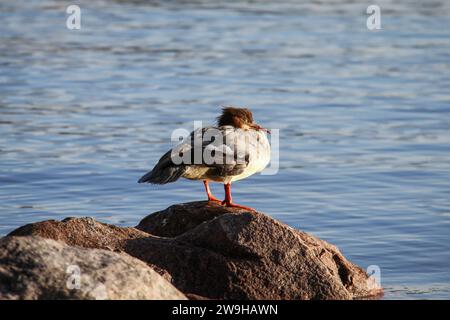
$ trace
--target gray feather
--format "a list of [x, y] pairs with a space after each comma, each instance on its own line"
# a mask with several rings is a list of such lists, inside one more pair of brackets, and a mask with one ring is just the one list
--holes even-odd
[[182, 176], [186, 169], [184, 165], [176, 165], [172, 162], [171, 157], [171, 149], [165, 154], [164, 154], [154, 168], [139, 179], [137, 183], [143, 183], [164, 184], [176, 181]]

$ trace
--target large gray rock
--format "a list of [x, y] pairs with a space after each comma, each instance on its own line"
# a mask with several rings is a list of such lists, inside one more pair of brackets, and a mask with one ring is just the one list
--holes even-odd
[[202, 202], [195, 202], [171, 206], [167, 209], [148, 216], [140, 222], [137, 228], [121, 228], [100, 223], [88, 218], [74, 219], [67, 219], [61, 222], [49, 221], [25, 226], [14, 231], [11, 235], [38, 235], [63, 240], [70, 244], [125, 252], [149, 264], [168, 279], [180, 290], [189, 296], [225, 299], [351, 299], [377, 296], [383, 291], [362, 269], [346, 259], [335, 246], [306, 233], [296, 230], [261, 213], [244, 211], [236, 208], [225, 208], [214, 203]]
[[[160, 255], [161, 244], [156, 244], [152, 238], [141, 238], [126, 242], [126, 251], [144, 261], [151, 261], [170, 273], [174, 283], [180, 290], [214, 298], [237, 299], [355, 299], [379, 296], [383, 289], [361, 268], [347, 260], [336, 247], [318, 238], [301, 231], [296, 230], [259, 212], [248, 212], [234, 208], [224, 208], [214, 203], [194, 202], [171, 206], [165, 210], [150, 215], [143, 219], [136, 228], [160, 236], [171, 236], [174, 242], [170, 244], [164, 244], [166, 253], [173, 249], [173, 253], [165, 256]], [[194, 216], [195, 225], [189, 218], [190, 214]]]
[[52, 240], [30, 236], [28, 237], [7, 237], [0, 240], [0, 299], [186, 299], [184, 295], [144, 263], [126, 254], [122, 254], [96, 249], [87, 249], [69, 246]]

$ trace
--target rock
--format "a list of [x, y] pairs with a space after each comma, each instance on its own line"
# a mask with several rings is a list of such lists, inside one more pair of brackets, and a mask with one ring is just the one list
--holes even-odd
[[194, 202], [174, 205], [164, 210], [152, 214], [141, 220], [136, 228], [150, 234], [163, 237], [174, 237], [183, 233], [195, 227], [203, 222], [211, 220], [216, 217], [226, 213], [230, 212], [230, 208], [223, 207], [214, 202], [202, 201]]
[[[157, 261], [159, 266], [166, 269], [173, 277], [175, 285], [183, 291], [187, 291], [212, 298], [239, 299], [345, 299], [360, 298], [379, 295], [382, 291], [372, 278], [368, 278], [364, 270], [345, 259], [336, 247], [311, 235], [294, 229], [263, 214], [244, 212], [239, 209], [224, 208], [214, 203], [207, 204], [198, 202], [171, 206], [167, 209], [148, 216], [136, 227], [159, 236], [171, 235], [176, 244], [191, 247], [187, 252], [180, 250], [176, 261], [171, 257], [161, 257], [155, 252], [151, 252], [145, 244], [149, 239], [139, 239], [127, 243], [127, 251], [142, 260]], [[186, 215], [193, 210], [197, 212], [200, 206], [202, 215], [196, 215], [194, 219], [199, 224], [186, 223]], [[195, 267], [195, 272], [189, 276], [183, 271]], [[176, 232], [178, 224], [183, 226]]]
[[[335, 246], [306, 233], [296, 230], [261, 213], [252, 213], [234, 208], [225, 208], [214, 203], [202, 202], [194, 202], [173, 206], [144, 218], [135, 229], [114, 227], [86, 219], [73, 219], [60, 222], [43, 222], [15, 230], [12, 235], [37, 235], [61, 239], [69, 239], [71, 245], [75, 245], [123, 251], [151, 265], [156, 266], [180, 290], [189, 296], [213, 299], [352, 299], [379, 295], [382, 289], [359, 267], [346, 260]], [[67, 235], [68, 230], [82, 230], [77, 236]], [[86, 226], [88, 222], [96, 226], [93, 230]]]
[[69, 245], [75, 245], [87, 248], [99, 248], [114, 251], [120, 251], [123, 246], [123, 242], [134, 238], [145, 237], [149, 235], [134, 228], [127, 228], [119, 227], [98, 222], [91, 218], [86, 217], [84, 218], [67, 218], [61, 221], [50, 220], [36, 223], [28, 224], [13, 231], [9, 234], [10, 236], [21, 235], [34, 235], [63, 242]]
[[6, 237], [0, 240], [0, 299], [134, 299], [187, 299], [184, 295], [144, 263], [124, 253], [120, 254], [104, 250], [73, 247], [48, 239], [37, 237], [30, 236], [26, 237]]
[[[124, 242], [137, 238], [148, 237], [148, 234], [134, 228], [120, 227], [99, 222], [89, 217], [79, 218], [74, 218], [70, 217], [61, 221], [49, 220], [25, 225], [11, 232], [8, 236], [23, 236], [32, 235], [55, 240], [63, 242], [71, 246], [78, 246], [86, 248], [92, 248], [103, 249], [118, 252], [123, 252]], [[148, 263], [150, 267], [170, 282], [172, 280], [170, 275], [166, 270], [162, 269], [155, 265]]]

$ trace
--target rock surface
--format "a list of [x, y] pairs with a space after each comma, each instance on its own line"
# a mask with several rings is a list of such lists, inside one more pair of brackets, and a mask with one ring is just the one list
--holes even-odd
[[61, 221], [49, 221], [28, 225], [13, 231], [10, 235], [35, 235], [63, 241], [71, 245], [125, 252], [147, 263], [172, 282], [174, 286], [189, 296], [202, 297], [217, 299], [350, 299], [374, 296], [381, 294], [381, 288], [359, 267], [346, 260], [335, 246], [308, 234], [294, 229], [263, 214], [246, 212], [240, 209], [222, 207], [214, 203], [202, 202], [193, 202], [171, 206], [163, 211], [152, 214], [142, 220], [136, 228], [121, 228], [97, 222], [89, 218], [72, 218]]
[[203, 201], [173, 205], [164, 210], [153, 213], [142, 219], [136, 228], [150, 234], [162, 237], [174, 237], [194, 228], [203, 222], [214, 219], [216, 217], [231, 212], [239, 212], [229, 208], [218, 205], [213, 202]]
[[84, 218], [67, 218], [61, 221], [49, 220], [25, 225], [11, 232], [9, 236], [20, 235], [34, 235], [63, 242], [71, 246], [79, 246], [87, 248], [99, 248], [114, 251], [120, 251], [126, 241], [136, 238], [149, 236], [148, 234], [134, 228], [119, 227], [98, 222], [91, 218], [88, 217]]
[[26, 237], [7, 237], [0, 240], [0, 299], [127, 299], [186, 299], [185, 296], [144, 263], [126, 254], [121, 254], [103, 250], [73, 247], [48, 239], [37, 237], [30, 236]]

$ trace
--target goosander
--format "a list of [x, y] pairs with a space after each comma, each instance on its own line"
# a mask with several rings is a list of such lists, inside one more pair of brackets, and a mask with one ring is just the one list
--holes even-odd
[[[224, 107], [221, 114], [217, 119], [217, 126], [204, 127], [195, 130], [179, 144], [164, 154], [152, 170], [139, 179], [138, 183], [164, 184], [176, 181], [181, 177], [192, 180], [202, 180], [209, 201], [219, 202], [222, 206], [235, 207], [251, 211], [255, 209], [234, 203], [231, 194], [231, 183], [248, 177], [263, 170], [270, 161], [271, 149], [266, 133], [270, 133], [270, 131], [255, 123], [251, 111], [246, 108]], [[212, 195], [209, 185], [209, 181], [224, 183], [225, 199], [222, 201]]]

